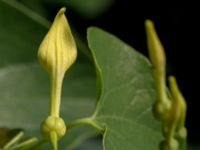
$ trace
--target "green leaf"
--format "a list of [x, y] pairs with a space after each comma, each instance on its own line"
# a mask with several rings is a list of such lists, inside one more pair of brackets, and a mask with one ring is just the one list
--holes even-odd
[[26, 13], [16, 9], [14, 5], [11, 6], [7, 4], [11, 1], [7, 0], [5, 4], [4, 1], [0, 0], [0, 51], [1, 53], [0, 66], [2, 66], [14, 63], [23, 62], [28, 62], [33, 61], [35, 57], [36, 59], [37, 49], [39, 43], [47, 30], [47, 29], [40, 24], [31, 19], [27, 16], [22, 13]]
[[[39, 135], [39, 129], [41, 121], [48, 115], [49, 92], [49, 78], [47, 74], [36, 61], [37, 51], [39, 45], [48, 28], [49, 22], [37, 14], [16, 1], [10, 0], [0, 0], [0, 76], [0, 127], [18, 128], [22, 128], [29, 132], [30, 136]], [[76, 118], [88, 116], [93, 110], [95, 103], [95, 75], [93, 66], [84, 60], [77, 62], [67, 74], [63, 87], [61, 115], [65, 119], [66, 123]], [[73, 143], [73, 148], [82, 142], [86, 138], [96, 135], [95, 131], [88, 128], [83, 128], [77, 129], [70, 130], [63, 140], [60, 141], [60, 147], [72, 147], [70, 143]]]
[[101, 143], [101, 139], [99, 138], [91, 138], [93, 139], [89, 139], [83, 142], [78, 148], [78, 149], [75, 150], [102, 150], [103, 148]]
[[46, 18], [49, 18], [49, 13], [50, 13], [47, 7], [45, 2], [43, 1], [45, 0], [27, 0], [29, 1], [25, 0], [18, 0], [18, 2], [24, 5], [28, 8], [35, 12], [39, 13], [40, 15]]
[[153, 102], [155, 99], [155, 94], [154, 83], [152, 75], [152, 68], [150, 63], [145, 57], [123, 42], [114, 36], [98, 28], [93, 27], [88, 29], [88, 38], [89, 46], [93, 54], [95, 61], [98, 78], [100, 82], [99, 87], [100, 91], [99, 98], [95, 113], [92, 117], [93, 122], [105, 130], [103, 136], [103, 145], [105, 150], [123, 150], [121, 149], [130, 150], [157, 150], [162, 137], [160, 124], [154, 118], [151, 111]]

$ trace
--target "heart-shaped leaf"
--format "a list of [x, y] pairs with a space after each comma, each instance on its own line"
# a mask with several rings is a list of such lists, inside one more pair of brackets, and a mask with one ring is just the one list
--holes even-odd
[[160, 125], [154, 118], [151, 111], [153, 102], [155, 99], [155, 94], [154, 83], [152, 75], [152, 68], [150, 63], [145, 57], [123, 42], [114, 36], [106, 32], [94, 27], [88, 29], [88, 38], [89, 46], [93, 54], [95, 61], [98, 78], [100, 82], [100, 91], [99, 98], [95, 113], [92, 117], [93, 122], [105, 130], [103, 140], [104, 149], [107, 150], [154, 150], [158, 149], [162, 137], [161, 132]]

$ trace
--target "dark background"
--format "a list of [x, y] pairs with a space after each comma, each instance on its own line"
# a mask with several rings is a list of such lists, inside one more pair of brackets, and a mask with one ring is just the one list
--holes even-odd
[[[188, 106], [186, 126], [187, 126], [189, 132], [188, 139], [191, 143], [200, 143], [200, 107], [199, 103], [200, 99], [199, 82], [199, 53], [199, 29], [200, 27], [198, 23], [200, 17], [198, 9], [195, 4], [180, 2], [182, 3], [152, 3], [147, 3], [144, 1], [140, 1], [140, 3], [133, 2], [133, 0], [115, 0], [108, 10], [100, 16], [90, 19], [82, 17], [72, 10], [68, 10], [68, 17], [71, 22], [80, 33], [85, 33], [88, 26], [97, 26], [105, 30], [114, 34], [133, 47], [147, 56], [146, 39], [145, 35], [144, 22], [147, 18], [153, 20], [160, 38], [165, 48], [168, 64], [167, 66], [168, 74], [172, 74], [176, 76], [181, 90], [186, 99]], [[55, 8], [52, 12], [52, 18], [57, 11]]]

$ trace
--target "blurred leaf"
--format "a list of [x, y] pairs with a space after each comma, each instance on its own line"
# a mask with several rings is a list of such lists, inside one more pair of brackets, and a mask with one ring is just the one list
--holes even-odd
[[83, 0], [85, 1], [81, 0], [64, 0], [62, 1], [67, 3], [65, 4], [70, 6], [68, 7], [70, 7], [79, 13], [79, 15], [89, 18], [94, 18], [102, 14], [103, 13], [110, 7], [114, 0]]
[[4, 3], [4, 0], [0, 0], [0, 49], [1, 55], [0, 62], [0, 66], [4, 66], [10, 64], [21, 62], [28, 62], [33, 61], [36, 57], [37, 52], [37, 48], [44, 35], [47, 31], [47, 29], [43, 26], [37, 22], [36, 22], [28, 16], [27, 16], [23, 14], [27, 12], [23, 8], [21, 12], [21, 8], [16, 9], [15, 6], [18, 8], [18, 6], [17, 5], [11, 6], [6, 3], [12, 2], [9, 0]]
[[46, 18], [50, 17], [49, 16], [49, 13], [51, 12], [49, 12], [45, 2], [43, 1], [45, 0], [27, 0], [29, 1], [25, 0], [19, 0], [17, 1], [21, 3], [30, 9], [38, 13], [42, 16]]
[[52, 6], [59, 5], [57, 6], [66, 5], [67, 9], [69, 6], [69, 8], [77, 13], [81, 16], [86, 18], [91, 19], [95, 18], [101, 15], [107, 10], [109, 9], [112, 4], [113, 4], [114, 0], [65, 0], [53, 1], [43, 0], [47, 3], [51, 4]]
[[114, 2], [114, 0], [61, 0], [57, 1], [41, 0], [19, 0], [17, 1], [23, 4], [27, 7], [37, 12], [44, 17], [49, 17], [49, 14], [48, 9], [58, 9], [56, 8], [61, 7], [64, 5], [68, 8], [75, 12], [79, 15], [86, 18], [91, 19], [95, 18], [101, 15], [109, 9]]
[[152, 69], [150, 64], [145, 57], [123, 42], [114, 36], [106, 32], [94, 27], [88, 29], [88, 38], [89, 46], [92, 51], [95, 61], [100, 83], [100, 93], [98, 102], [95, 113], [92, 117], [93, 121], [100, 127], [105, 129], [103, 137], [103, 145], [105, 150], [158, 150], [159, 148], [159, 143], [162, 139], [161, 126], [154, 118], [151, 111], [153, 102], [155, 99], [155, 95], [154, 84], [152, 74]]
[[[0, 126], [12, 128], [22, 128], [30, 132], [28, 133], [38, 135], [39, 133], [39, 127], [42, 120], [46, 117], [48, 112], [49, 90], [49, 80], [47, 74], [36, 61], [37, 51], [38, 46], [47, 30], [49, 23], [48, 21], [17, 2], [12, 0], [0, 0], [0, 75]], [[63, 89], [61, 114], [64, 119], [67, 122], [77, 118], [88, 116], [91, 112], [95, 104], [95, 76], [93, 66], [87, 62], [81, 61], [83, 62], [77, 62], [67, 74], [63, 85], [64, 89]], [[70, 131], [70, 136], [68, 135], [63, 139], [64, 143], [77, 143], [78, 144], [83, 140], [94, 135], [94, 131], [89, 128], [83, 129], [82, 128]]]

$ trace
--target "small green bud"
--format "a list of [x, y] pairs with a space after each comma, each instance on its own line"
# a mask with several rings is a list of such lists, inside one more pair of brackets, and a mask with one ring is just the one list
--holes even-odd
[[153, 22], [149, 20], [146, 20], [145, 24], [146, 30], [147, 40], [148, 50], [153, 67], [155, 83], [156, 89], [157, 99], [153, 107], [153, 113], [156, 119], [163, 121], [168, 115], [169, 110], [171, 105], [171, 103], [167, 95], [166, 90], [165, 71], [166, 64], [166, 60], [163, 46], [162, 45], [155, 30]]
[[65, 135], [66, 131], [66, 128], [64, 120], [61, 118], [59, 117], [49, 116], [42, 122], [41, 127], [41, 131], [44, 137], [49, 140], [50, 138], [50, 134], [53, 132], [55, 132], [58, 138], [60, 138]]
[[169, 78], [169, 83], [172, 96], [172, 103], [171, 114], [169, 120], [173, 120], [173, 121], [176, 126], [176, 137], [179, 139], [186, 139], [187, 133], [187, 131], [184, 125], [185, 124], [186, 114], [187, 107], [186, 102], [178, 87], [175, 77], [171, 76]]
[[150, 20], [146, 20], [145, 24], [146, 28], [147, 40], [148, 49], [151, 61], [155, 70], [159, 72], [160, 73], [161, 73], [165, 72], [166, 60], [163, 46], [162, 45], [155, 30], [153, 22]]
[[[167, 118], [163, 121], [163, 132], [166, 142], [163, 144], [162, 145], [163, 149], [161, 150], [177, 150], [179, 149], [179, 145], [183, 142], [187, 135], [187, 131], [185, 127], [184, 126], [186, 110], [186, 106], [185, 101], [183, 97], [178, 88], [175, 77], [171, 76], [169, 78], [169, 82], [171, 94], [171, 106], [169, 110]], [[174, 144], [177, 143], [179, 144]]]
[[174, 105], [175, 109], [174, 107], [175, 110], [180, 112], [180, 120], [183, 122], [179, 125], [183, 126], [185, 121], [186, 114], [187, 108], [186, 102], [181, 92], [180, 91], [175, 78], [174, 76], [170, 76], [169, 79], [169, 83], [170, 89], [172, 96], [172, 97], [174, 100]]

